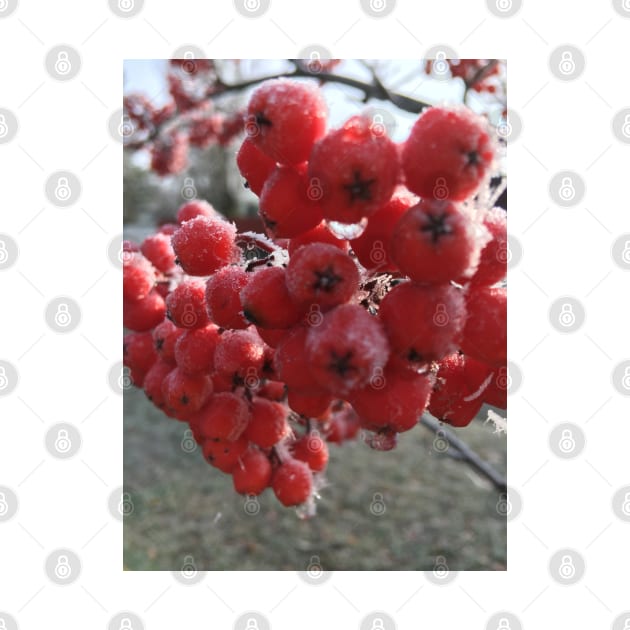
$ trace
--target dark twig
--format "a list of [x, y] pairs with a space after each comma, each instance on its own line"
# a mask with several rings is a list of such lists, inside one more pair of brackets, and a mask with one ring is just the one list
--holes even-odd
[[474, 469], [489, 480], [500, 492], [507, 492], [507, 480], [487, 462], [476, 453], [450, 429], [443, 425], [437, 420], [425, 413], [421, 418], [420, 423], [436, 434], [439, 432], [442, 437], [448, 442], [449, 448], [453, 448], [461, 454], [461, 459], [467, 463]]

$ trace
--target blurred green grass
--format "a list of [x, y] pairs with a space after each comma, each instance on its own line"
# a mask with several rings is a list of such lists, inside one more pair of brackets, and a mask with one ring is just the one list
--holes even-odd
[[[233, 492], [231, 478], [206, 464], [198, 447], [192, 453], [185, 450], [191, 443], [184, 424], [168, 419], [151, 406], [141, 391], [133, 390], [124, 395], [124, 483], [135, 507], [124, 523], [124, 565], [126, 570], [181, 570], [187, 556], [191, 556], [197, 570], [306, 570], [315, 555], [325, 570], [433, 570], [437, 556], [444, 556], [450, 570], [506, 570], [506, 519], [497, 512], [498, 492], [464, 463], [432, 450], [434, 435], [422, 426], [400, 436], [398, 447], [390, 452], [374, 452], [360, 441], [332, 447], [326, 486], [322, 490], [315, 518], [300, 521], [293, 509], [282, 508], [268, 488], [256, 504], [247, 504], [258, 513], [250, 515], [245, 508], [246, 499]], [[506, 469], [506, 436], [494, 434], [492, 425], [476, 421], [457, 435], [504, 474]]]

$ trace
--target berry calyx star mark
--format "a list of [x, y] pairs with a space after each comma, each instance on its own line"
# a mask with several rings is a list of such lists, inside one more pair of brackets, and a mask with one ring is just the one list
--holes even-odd
[[357, 200], [364, 201], [370, 201], [372, 198], [372, 194], [369, 188], [376, 182], [376, 178], [368, 179], [362, 179], [360, 171], [353, 171], [353, 182], [344, 185], [343, 188], [349, 192], [350, 198], [350, 204]]
[[450, 225], [447, 224], [447, 213], [436, 214], [426, 213], [426, 222], [420, 229], [420, 231], [430, 234], [431, 242], [435, 245], [443, 235], [447, 235], [452, 233], [452, 229]]
[[353, 355], [352, 350], [343, 355], [338, 354], [334, 349], [331, 353], [331, 361], [328, 368], [343, 378], [347, 373], [356, 371], [356, 367], [350, 363]]
[[342, 277], [335, 273], [331, 264], [323, 270], [315, 270], [314, 273], [316, 280], [312, 287], [317, 291], [323, 291], [329, 293], [334, 290], [335, 286], [342, 281]]

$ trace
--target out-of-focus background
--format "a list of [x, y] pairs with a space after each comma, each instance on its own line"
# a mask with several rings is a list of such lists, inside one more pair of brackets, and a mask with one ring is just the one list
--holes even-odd
[[[322, 489], [315, 518], [301, 521], [294, 510], [281, 507], [269, 489], [255, 501], [234, 493], [231, 478], [206, 464], [186, 425], [168, 418], [154, 408], [139, 389], [124, 393], [124, 484], [134, 504], [124, 523], [124, 563], [127, 570], [179, 570], [192, 564], [197, 570], [307, 570], [314, 563], [326, 570], [432, 570], [438, 557], [448, 558], [450, 570], [504, 570], [506, 566], [506, 531], [505, 496], [457, 457], [454, 448], [442, 453], [433, 432], [422, 426], [401, 435], [395, 451], [375, 452], [360, 441], [330, 446], [331, 455], [327, 473], [328, 485]], [[263, 229], [257, 219], [257, 197], [244, 187], [234, 159], [244, 133], [228, 130], [255, 86], [202, 99], [196, 107], [205, 121], [212, 117], [213, 142], [188, 147], [185, 163], [159, 175], [152, 167], [151, 142], [128, 143], [124, 156], [124, 238], [140, 240], [162, 223], [173, 221], [178, 207], [191, 198], [208, 199], [215, 208], [247, 229]], [[419, 60], [340, 61], [329, 72], [368, 83], [379, 82], [389, 91], [432, 104], [465, 102], [499, 128], [505, 115], [505, 68], [502, 64], [493, 89], [477, 91], [456, 75], [456, 64], [443, 73]], [[153, 111], [168, 111], [178, 91], [189, 89], [194, 102], [195, 81], [167, 60], [128, 60], [124, 68], [125, 98], [141, 96]], [[321, 85], [329, 107], [330, 127], [335, 127], [357, 112], [380, 116], [393, 140], [403, 142], [418, 114], [401, 110], [388, 100], [365, 99], [362, 91], [331, 81]], [[488, 422], [485, 407], [471, 425], [456, 434], [502, 475], [506, 474], [506, 436]], [[214, 60], [212, 74], [227, 86], [292, 70], [289, 60]], [[179, 76], [179, 87], [175, 86], [172, 77]], [[317, 76], [300, 80], [318, 81]]]

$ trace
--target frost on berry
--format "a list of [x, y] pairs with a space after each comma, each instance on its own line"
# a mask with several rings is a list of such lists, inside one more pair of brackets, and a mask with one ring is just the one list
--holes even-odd
[[248, 137], [257, 148], [271, 158], [281, 164], [294, 165], [302, 163], [308, 159], [313, 145], [325, 133], [327, 107], [321, 92], [315, 83], [294, 81], [286, 79], [276, 79], [265, 82], [255, 90], [249, 101], [245, 123], [245, 130]]
[[374, 213], [390, 199], [397, 183], [399, 170], [398, 153], [395, 145], [385, 134], [375, 134], [371, 128], [371, 119], [355, 115], [339, 129], [331, 131], [315, 145], [309, 161], [309, 178], [317, 180], [322, 192], [320, 202], [325, 219], [354, 225]]
[[456, 349], [461, 338], [466, 319], [466, 310], [464, 297], [462, 291], [451, 285], [422, 285], [409, 282], [404, 282], [393, 288], [382, 301], [379, 312], [379, 317], [383, 324], [391, 346], [392, 352], [401, 363], [412, 369], [424, 367], [432, 361], [438, 360]]
[[217, 218], [210, 218], [200, 215], [183, 223], [179, 229], [172, 235], [172, 243], [177, 259], [185, 273], [196, 276], [204, 276], [212, 273], [221, 267], [238, 260], [240, 253], [234, 242], [236, 231], [235, 225]]
[[295, 167], [281, 166], [276, 167], [267, 179], [262, 190], [260, 200], [260, 215], [269, 234], [276, 238], [292, 238], [312, 229], [320, 223], [323, 217], [321, 209], [316, 200], [309, 193], [309, 181], [306, 174], [306, 163]]
[[454, 108], [432, 107], [424, 110], [414, 125], [403, 147], [401, 159], [407, 187], [413, 192], [424, 198], [440, 200], [463, 200], [475, 193], [482, 184], [489, 171], [494, 158], [495, 148], [489, 132], [488, 124], [483, 118], [465, 107]]
[[487, 230], [473, 219], [470, 213], [460, 205], [449, 201], [422, 200], [416, 205], [411, 207], [399, 220], [394, 227], [390, 239], [389, 246], [393, 260], [400, 271], [415, 281], [424, 283], [439, 284], [471, 276], [478, 266], [481, 249], [489, 238]]
[[324, 316], [321, 325], [313, 327], [308, 332], [306, 343], [306, 352], [314, 379], [323, 388], [338, 396], [343, 396], [352, 390], [368, 382], [375, 369], [386, 364], [389, 353], [387, 339], [379, 321], [357, 304], [345, 304], [336, 307]]
[[349, 301], [358, 288], [359, 274], [357, 267], [351, 258], [337, 247], [323, 243], [313, 243], [304, 246], [294, 253], [289, 262], [286, 275], [287, 287], [292, 298], [298, 303], [315, 304], [325, 307], [330, 307]]

